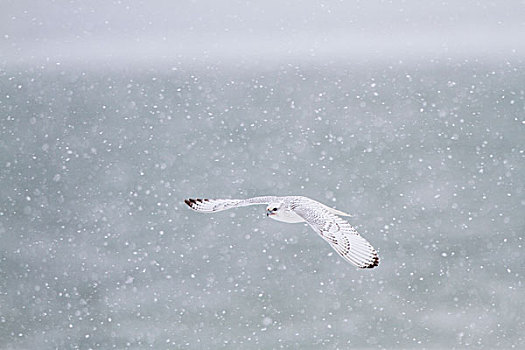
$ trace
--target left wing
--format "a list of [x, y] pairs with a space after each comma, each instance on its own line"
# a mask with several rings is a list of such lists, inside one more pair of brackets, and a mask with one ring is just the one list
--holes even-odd
[[263, 204], [268, 204], [275, 201], [277, 197], [267, 196], [262, 197], [255, 197], [247, 199], [185, 199], [184, 202], [191, 208], [196, 211], [207, 213], [211, 213], [226, 210], [232, 208], [252, 205]]

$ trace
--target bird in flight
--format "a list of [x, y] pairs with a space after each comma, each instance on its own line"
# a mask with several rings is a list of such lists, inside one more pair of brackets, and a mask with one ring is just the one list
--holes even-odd
[[288, 223], [296, 223], [305, 222], [326, 241], [347, 261], [361, 268], [373, 268], [379, 265], [379, 258], [375, 249], [345, 220], [340, 217], [350, 215], [303, 196], [286, 196], [282, 197], [272, 196], [264, 196], [245, 199], [186, 199], [185, 203], [192, 209], [199, 212], [212, 213], [238, 207], [267, 204], [266, 215], [275, 220]]

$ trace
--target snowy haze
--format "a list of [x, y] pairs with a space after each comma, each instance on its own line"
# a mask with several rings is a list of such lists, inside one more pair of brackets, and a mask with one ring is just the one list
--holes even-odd
[[360, 59], [373, 60], [393, 58], [407, 59], [466, 56], [471, 57], [513, 57], [523, 55], [525, 50], [525, 4], [521, 1], [456, 1], [434, 2], [412, 0], [399, 2], [377, 1], [221, 1], [219, 6], [216, 1], [39, 1], [3, 1], [0, 17], [0, 57], [8, 61], [29, 61], [49, 59], [54, 62], [72, 61], [85, 63], [105, 61], [118, 62], [126, 61], [151, 62], [181, 60], [185, 62], [197, 60], [226, 61], [244, 59], [248, 61], [275, 60], [280, 58], [337, 60]]
[[[524, 2], [515, 1], [485, 2], [276, 2], [217, 2], [59, 1], [47, 2], [3, 1], [0, 13], [0, 349], [285, 349], [524, 348], [524, 338], [525, 122]], [[380, 266], [362, 271], [342, 260], [314, 231], [302, 224], [286, 224], [267, 219], [264, 207], [249, 207], [208, 215], [190, 211], [183, 202], [186, 197], [241, 198], [259, 195], [305, 195], [354, 215], [349, 220], [379, 252]]]

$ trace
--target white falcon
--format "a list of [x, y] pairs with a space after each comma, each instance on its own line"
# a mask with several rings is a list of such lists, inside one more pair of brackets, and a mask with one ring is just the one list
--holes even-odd
[[186, 199], [185, 203], [191, 208], [198, 212], [211, 213], [237, 207], [264, 204], [268, 205], [266, 212], [267, 216], [275, 220], [290, 223], [306, 222], [346, 260], [360, 268], [373, 268], [379, 265], [379, 258], [375, 249], [345, 220], [339, 216], [351, 216], [309, 198], [300, 196], [286, 196], [282, 197], [272, 196], [264, 196], [245, 199]]

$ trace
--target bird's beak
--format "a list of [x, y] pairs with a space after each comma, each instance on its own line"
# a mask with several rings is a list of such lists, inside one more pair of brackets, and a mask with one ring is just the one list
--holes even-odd
[[273, 214], [272, 213], [270, 210], [269, 210], [267, 210], [266, 213], [267, 217]]

